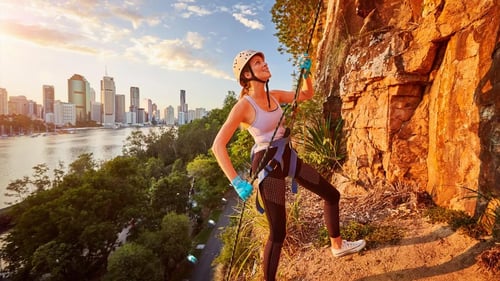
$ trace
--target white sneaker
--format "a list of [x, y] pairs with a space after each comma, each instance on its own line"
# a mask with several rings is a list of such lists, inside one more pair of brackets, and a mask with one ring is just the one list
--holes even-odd
[[334, 257], [341, 257], [350, 254], [358, 252], [365, 247], [366, 243], [365, 240], [361, 240], [350, 242], [351, 241], [342, 240], [342, 245], [340, 249], [337, 249], [331, 248], [332, 253]]

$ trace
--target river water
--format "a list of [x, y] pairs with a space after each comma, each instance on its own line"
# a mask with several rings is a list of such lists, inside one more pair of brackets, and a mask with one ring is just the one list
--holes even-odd
[[[11, 181], [22, 178], [24, 176], [33, 176], [33, 166], [45, 163], [49, 167], [48, 175], [52, 177], [54, 168], [58, 168], [60, 160], [62, 161], [65, 169], [83, 153], [93, 153], [94, 160], [99, 161], [101, 160], [106, 161], [122, 154], [122, 149], [126, 139], [135, 128], [109, 129], [99, 129], [85, 129], [75, 130], [70, 133], [63, 134], [30, 136], [23, 136], [0, 138], [0, 208], [6, 207], [12, 198], [5, 196], [6, 188]], [[149, 128], [139, 128], [147, 135]]]

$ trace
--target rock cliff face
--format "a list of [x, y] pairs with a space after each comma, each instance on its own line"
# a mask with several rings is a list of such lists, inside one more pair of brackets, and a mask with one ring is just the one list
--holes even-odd
[[352, 185], [369, 189], [380, 183], [412, 185], [415, 189], [428, 191], [439, 205], [475, 214], [482, 200], [466, 199], [470, 191], [489, 192], [498, 197], [500, 193], [500, 46], [499, 40], [500, 12], [497, 0], [370, 0], [348, 1], [324, 1], [325, 7], [322, 22], [322, 39], [318, 44], [316, 77], [316, 87], [328, 97], [325, 107], [327, 113], [341, 112], [348, 138], [346, 146], [348, 155], [342, 172]]

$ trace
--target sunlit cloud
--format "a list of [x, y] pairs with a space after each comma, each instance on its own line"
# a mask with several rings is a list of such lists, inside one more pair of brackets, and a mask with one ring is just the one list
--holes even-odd
[[206, 16], [212, 14], [212, 12], [200, 6], [188, 4], [190, 3], [194, 3], [196, 1], [180, 1], [172, 5], [177, 13], [179, 13], [181, 17], [185, 18], [189, 18], [194, 15], [195, 16]]
[[239, 22], [245, 26], [249, 28], [254, 29], [262, 30], [264, 29], [264, 25], [258, 20], [251, 20], [245, 17], [243, 14], [233, 13], [233, 17]]
[[38, 25], [24, 25], [12, 22], [0, 21], [0, 30], [2, 34], [18, 39], [32, 42], [45, 47], [55, 47], [80, 52], [92, 54], [98, 54], [97, 50], [91, 47], [77, 43], [86, 39], [82, 36], [77, 34], [63, 32]]
[[263, 30], [264, 29], [264, 25], [257, 19], [252, 19], [250, 18], [257, 15], [257, 14], [256, 10], [259, 9], [248, 5], [242, 5], [240, 4], [238, 5], [233, 6], [234, 11], [232, 15], [235, 19], [246, 27], [247, 27], [251, 29]]
[[184, 39], [175, 39], [167, 40], [152, 36], [146, 36], [139, 38], [131, 39], [133, 46], [126, 49], [125, 56], [136, 61], [147, 61], [149, 64], [158, 66], [165, 69], [179, 71], [193, 71], [209, 75], [213, 77], [227, 79], [231, 79], [227, 73], [216, 69], [208, 57], [202, 57], [197, 50], [203, 47], [203, 37], [197, 33], [193, 32], [189, 32]]
[[199, 33], [195, 32], [188, 32], [186, 36], [186, 42], [195, 49], [200, 49], [203, 47], [204, 39]]

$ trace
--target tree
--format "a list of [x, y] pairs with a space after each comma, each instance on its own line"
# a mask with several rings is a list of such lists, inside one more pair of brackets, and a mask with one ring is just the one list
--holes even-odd
[[[10, 197], [16, 197], [19, 199], [9, 203], [10, 204], [14, 204], [20, 202], [24, 200], [30, 195], [43, 191], [53, 186], [56, 180], [60, 180], [60, 178], [55, 179], [53, 184], [50, 178], [47, 174], [49, 169], [47, 164], [39, 164], [32, 167], [33, 171], [34, 171], [32, 177], [24, 176], [23, 178], [14, 180], [10, 182], [6, 189], [5, 196]], [[58, 171], [56, 168], [53, 172], [57, 175]]]
[[175, 269], [176, 265], [181, 261], [185, 259], [189, 251], [191, 245], [190, 232], [190, 227], [189, 218], [183, 214], [176, 214], [172, 212], [169, 213], [163, 218], [161, 226], [160, 235], [162, 243], [162, 247], [160, 255], [163, 264], [167, 265], [164, 277], [167, 281], [169, 278]]
[[86, 172], [90, 171], [94, 171], [97, 167], [97, 165], [94, 159], [93, 158], [93, 153], [83, 153], [78, 156], [78, 158], [69, 165], [69, 173], [78, 175], [82, 175]]
[[126, 156], [131, 156], [136, 157], [140, 159], [146, 156], [146, 147], [145, 136], [143, 132], [142, 131], [138, 129], [139, 130], [135, 130], [126, 138], [125, 143], [122, 149], [122, 153]]
[[176, 267], [181, 261], [185, 259], [189, 251], [191, 245], [190, 230], [190, 225], [189, 218], [184, 214], [177, 214], [174, 212], [170, 212], [163, 217], [163, 218], [159, 228], [156, 230], [145, 231], [141, 233], [135, 242], [152, 251], [159, 259], [164, 270], [163, 274], [164, 280], [169, 280]]
[[317, 7], [321, 0], [312, 1], [292, 0], [277, 0], [271, 10], [272, 20], [275, 25], [277, 32], [275, 35], [278, 39], [280, 43], [278, 50], [281, 54], [286, 53], [291, 54], [294, 58], [295, 61], [298, 57], [298, 56], [306, 52], [311, 52], [311, 50], [307, 50], [308, 45], [316, 15]]
[[209, 155], [199, 155], [187, 165], [187, 171], [190, 176], [193, 177], [194, 181], [195, 196], [194, 197], [197, 202], [206, 208], [211, 209], [219, 206], [220, 199], [221, 199], [228, 188], [228, 181], [220, 168], [213, 154]]
[[103, 281], [162, 281], [162, 269], [159, 258], [149, 249], [142, 245], [133, 242], [129, 242], [119, 248], [109, 256], [107, 269], [107, 273], [104, 276]]
[[150, 157], [154, 157], [160, 159], [165, 165], [169, 165], [175, 161], [178, 157], [178, 154], [176, 146], [176, 129], [172, 127], [173, 128], [161, 128], [158, 132], [151, 130], [146, 140], [147, 148], [147, 155]]
[[239, 171], [249, 170], [250, 168], [251, 149], [254, 143], [253, 138], [247, 130], [240, 130], [236, 135], [236, 140], [230, 145], [229, 150], [230, 157], [233, 164], [236, 170]]
[[167, 176], [160, 179], [152, 184], [151, 188], [152, 192], [152, 209], [159, 214], [164, 215], [171, 211], [179, 213], [184, 213], [187, 207], [188, 195], [190, 188], [190, 180], [187, 175], [176, 171], [174, 171]]
[[[14, 280], [28, 280], [39, 279], [48, 274], [55, 280], [84, 280], [97, 274], [105, 268], [108, 255], [116, 247], [117, 234], [129, 223], [132, 218], [139, 217], [143, 212], [147, 203], [146, 187], [139, 164], [134, 158], [118, 157], [105, 163], [96, 171], [88, 170], [78, 177], [69, 175], [55, 188], [39, 192], [16, 205], [13, 211], [16, 215], [14, 226], [5, 239], [5, 246], [2, 250], [2, 258], [8, 263], [8, 269], [14, 273]], [[64, 265], [64, 270], [52, 269], [54, 258]]]

